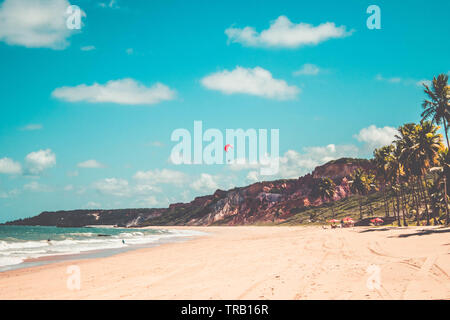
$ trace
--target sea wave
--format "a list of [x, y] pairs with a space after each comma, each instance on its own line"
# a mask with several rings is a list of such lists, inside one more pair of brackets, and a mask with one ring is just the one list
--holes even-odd
[[93, 232], [69, 232], [65, 234], [58, 233], [57, 240], [17, 240], [11, 241], [10, 238], [3, 238], [0, 242], [0, 268], [4, 270], [7, 267], [23, 263], [26, 260], [58, 255], [78, 254], [84, 252], [111, 249], [118, 249], [126, 247], [160, 243], [160, 242], [172, 239], [201, 235], [206, 233], [196, 231], [186, 230], [147, 230], [141, 231], [131, 231], [125, 230], [116, 234], [105, 234]]

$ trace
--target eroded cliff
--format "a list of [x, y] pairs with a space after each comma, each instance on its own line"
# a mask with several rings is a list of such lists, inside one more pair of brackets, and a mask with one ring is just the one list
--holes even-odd
[[105, 210], [83, 210], [44, 212], [34, 217], [10, 222], [6, 224], [25, 225], [39, 225], [69, 227], [77, 227], [89, 225], [114, 225], [127, 227], [157, 225], [211, 225], [215, 224], [240, 225], [278, 221], [282, 221], [287, 218], [307, 207], [322, 205], [324, 200], [317, 196], [314, 191], [319, 180], [324, 177], [332, 178], [336, 185], [336, 193], [333, 199], [329, 199], [325, 201], [335, 201], [348, 197], [351, 193], [349, 182], [349, 177], [356, 168], [370, 169], [370, 161], [363, 159], [342, 158], [327, 163], [318, 167], [311, 173], [296, 179], [287, 179], [263, 182], [259, 182], [245, 187], [235, 188], [227, 191], [218, 190], [212, 195], [198, 197], [188, 203], [177, 203], [161, 209], [127, 209]]

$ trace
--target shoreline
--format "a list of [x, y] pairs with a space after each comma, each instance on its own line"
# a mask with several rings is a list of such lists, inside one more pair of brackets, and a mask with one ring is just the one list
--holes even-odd
[[[161, 238], [153, 242], [142, 243], [140, 244], [129, 244], [123, 247], [111, 248], [104, 248], [94, 249], [76, 252], [65, 252], [50, 254], [46, 254], [33, 258], [25, 258], [20, 263], [2, 266], [0, 266], [0, 274], [9, 271], [32, 268], [39, 266], [52, 264], [60, 262], [70, 261], [85, 260], [109, 257], [131, 251], [155, 247], [161, 245], [168, 243], [188, 241], [196, 237], [209, 235], [207, 233], [203, 234], [199, 234], [195, 232], [191, 234], [188, 233], [184, 235], [174, 233], [171, 235], [166, 235], [166, 238]], [[170, 228], [161, 227], [144, 227], [140, 228], [133, 228], [133, 229], [168, 230]], [[95, 228], [109, 228], [103, 225]], [[91, 226], [87, 226], [83, 228], [94, 228]], [[194, 231], [188, 228], [184, 231]], [[126, 231], [128, 228], [119, 228]], [[111, 228], [115, 226], [110, 226]]]
[[[106, 257], [58, 262], [29, 268], [23, 268], [0, 273], [0, 299], [259, 299], [450, 299], [450, 244], [448, 238], [449, 228], [440, 228], [439, 232], [420, 231], [438, 228], [373, 228], [361, 227], [345, 229], [324, 229], [317, 227], [287, 227], [283, 228], [260, 226], [218, 227], [155, 227], [163, 229], [183, 229], [207, 232], [209, 236], [196, 236], [187, 241], [166, 243], [150, 248], [142, 248]], [[79, 266], [81, 278], [81, 290], [71, 290], [67, 289], [67, 268], [74, 265]], [[369, 290], [366, 284], [368, 277], [367, 268], [372, 265], [379, 266], [381, 274], [381, 285], [379, 289]]]

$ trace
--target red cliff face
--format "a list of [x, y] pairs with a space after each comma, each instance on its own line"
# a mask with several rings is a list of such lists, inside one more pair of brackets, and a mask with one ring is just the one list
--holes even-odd
[[[336, 201], [351, 195], [348, 177], [358, 168], [370, 169], [370, 161], [361, 159], [339, 159], [318, 167], [313, 172], [297, 179], [281, 180], [255, 183], [246, 187], [232, 189], [228, 191], [218, 190], [211, 196], [198, 197], [186, 206], [186, 210], [202, 208], [205, 214], [192, 219], [188, 219], [184, 224], [193, 225], [208, 225], [215, 224], [238, 225], [252, 224], [258, 222], [267, 222], [284, 219], [304, 208], [310, 206], [319, 206], [323, 204], [324, 199], [319, 198], [313, 194], [313, 188], [320, 178], [327, 177], [333, 179], [336, 185], [336, 193], [333, 199], [329, 199], [324, 201]], [[151, 219], [147, 222], [152, 223]]]
[[351, 195], [348, 178], [356, 168], [370, 169], [370, 161], [362, 159], [348, 159], [342, 158], [317, 167], [313, 172], [297, 179], [288, 179], [256, 183], [245, 187], [237, 188], [226, 191], [218, 190], [212, 195], [198, 197], [189, 203], [175, 203], [164, 209], [139, 209], [109, 210], [97, 210], [95, 219], [92, 218], [92, 211], [82, 210], [47, 213], [43, 213], [35, 217], [13, 222], [10, 224], [72, 226], [112, 224], [124, 226], [166, 225], [210, 225], [214, 224], [241, 225], [263, 222], [280, 221], [298, 212], [305, 207], [322, 205], [324, 200], [314, 195], [313, 191], [320, 178], [327, 177], [332, 178], [336, 185], [336, 193], [333, 199], [328, 199], [324, 201], [334, 201], [342, 199]]
[[333, 179], [339, 178], [346, 177], [350, 176], [356, 169], [361, 168], [365, 170], [371, 169], [372, 167], [371, 163], [367, 160], [363, 159], [358, 159], [343, 158], [331, 161], [321, 166], [316, 167], [311, 175], [315, 178], [322, 178], [327, 177]]

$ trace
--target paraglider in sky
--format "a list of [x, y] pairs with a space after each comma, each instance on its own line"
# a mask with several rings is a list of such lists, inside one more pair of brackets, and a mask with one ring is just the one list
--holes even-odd
[[229, 149], [234, 147], [230, 144], [226, 144], [224, 148], [225, 152], [228, 152]]

